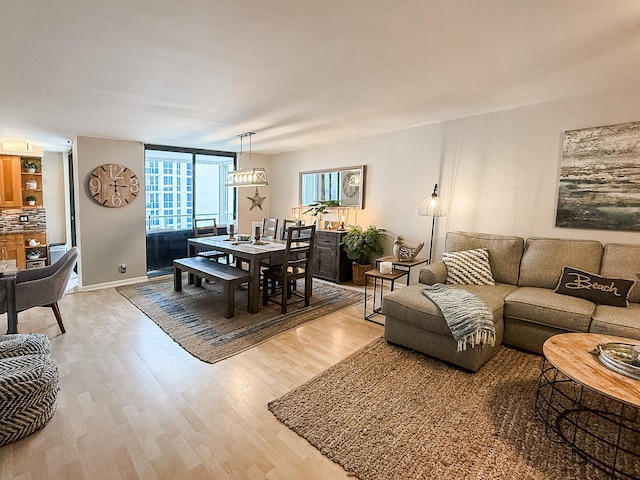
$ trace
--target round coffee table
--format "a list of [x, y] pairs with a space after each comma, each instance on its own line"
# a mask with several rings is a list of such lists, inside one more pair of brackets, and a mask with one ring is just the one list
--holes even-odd
[[584, 333], [567, 333], [553, 336], [544, 343], [543, 352], [545, 357], [539, 379], [536, 400], [536, 413], [547, 427], [547, 434], [551, 440], [569, 444], [577, 454], [611, 476], [622, 478], [640, 479], [640, 381], [623, 375], [608, 368], [599, 361], [597, 349], [599, 344], [615, 342], [640, 345], [640, 341], [607, 335]]

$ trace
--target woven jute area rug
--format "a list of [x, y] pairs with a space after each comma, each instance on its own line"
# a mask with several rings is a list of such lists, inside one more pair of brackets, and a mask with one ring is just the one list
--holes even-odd
[[407, 479], [527, 479], [599, 479], [607, 476], [573, 456], [569, 447], [548, 440], [544, 424], [535, 417], [535, 399], [542, 358], [504, 347], [474, 375], [427, 356], [388, 344], [381, 338], [308, 382], [269, 404], [269, 409], [278, 419], [351, 474], [362, 480]]
[[213, 363], [243, 351], [286, 331], [359, 302], [365, 297], [362, 293], [314, 280], [313, 291], [309, 307], [304, 308], [304, 302], [290, 305], [287, 314], [282, 315], [280, 306], [271, 303], [254, 314], [250, 314], [247, 309], [247, 290], [242, 288], [236, 291], [235, 314], [234, 318], [224, 318], [224, 297], [222, 285], [204, 282], [201, 288], [187, 284], [185, 275], [182, 292], [173, 292], [173, 279], [164, 279], [141, 284], [118, 287], [117, 291], [128, 299], [187, 351], [204, 362]]

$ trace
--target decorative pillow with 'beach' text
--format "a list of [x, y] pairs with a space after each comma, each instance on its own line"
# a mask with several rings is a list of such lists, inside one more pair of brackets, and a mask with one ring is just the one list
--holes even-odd
[[557, 293], [585, 299], [598, 304], [622, 307], [628, 307], [627, 299], [630, 291], [635, 284], [635, 280], [602, 277], [591, 273], [565, 266], [555, 291]]

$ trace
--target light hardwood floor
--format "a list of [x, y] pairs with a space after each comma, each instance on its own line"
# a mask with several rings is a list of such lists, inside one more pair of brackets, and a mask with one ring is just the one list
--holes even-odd
[[[305, 479], [346, 479], [346, 473], [273, 417], [266, 404], [306, 381], [383, 334], [383, 326], [362, 320], [362, 303], [307, 324], [212, 366], [195, 359], [175, 343], [150, 320], [112, 288], [99, 291], [69, 294], [60, 303], [67, 333], [61, 336], [50, 309], [34, 309], [20, 314], [19, 333], [42, 332], [51, 338], [54, 358], [60, 370], [61, 384], [55, 416], [45, 428], [23, 439], [0, 448], [0, 479]], [[6, 315], [0, 318], [0, 331], [6, 331]]]

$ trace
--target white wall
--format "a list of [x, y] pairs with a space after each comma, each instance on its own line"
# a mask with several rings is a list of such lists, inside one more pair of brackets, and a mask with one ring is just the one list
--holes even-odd
[[[427, 250], [431, 227], [431, 218], [417, 216], [417, 208], [422, 199], [430, 195], [436, 182], [440, 185], [439, 192], [445, 201], [447, 215], [437, 221], [434, 258], [439, 258], [446, 232], [450, 230], [463, 230], [527, 236], [544, 236], [564, 238], [590, 238], [606, 242], [640, 243], [640, 232], [623, 232], [554, 228], [559, 168], [563, 132], [567, 130], [635, 121], [640, 120], [640, 89], [561, 100], [425, 126], [268, 157], [252, 154], [251, 165], [241, 160], [239, 168], [266, 166], [270, 185], [259, 188], [260, 195], [267, 197], [261, 209], [249, 210], [255, 188], [238, 189], [239, 232], [249, 232], [251, 221], [266, 217], [291, 218], [291, 207], [298, 204], [298, 175], [300, 171], [360, 165], [367, 165], [365, 209], [349, 219], [349, 223], [372, 224], [388, 230], [386, 249], [390, 253], [393, 236], [401, 234], [411, 243], [425, 242]], [[83, 287], [110, 284], [144, 277], [146, 273], [144, 215], [144, 201], [142, 197], [127, 207], [112, 209], [97, 205], [88, 194], [85, 180], [92, 170], [103, 163], [121, 163], [133, 169], [140, 178], [144, 178], [144, 148], [142, 143], [79, 137], [74, 144], [74, 160], [76, 167], [78, 242], [82, 250], [81, 273]], [[120, 274], [117, 267], [122, 263], [128, 263], [128, 274]]]
[[[237, 188], [238, 200], [238, 232], [249, 234], [251, 231], [251, 221], [258, 221], [269, 217], [271, 192], [271, 178], [267, 171], [267, 176], [270, 186], [258, 187], [258, 192], [260, 197], [264, 197], [260, 209], [257, 205], [251, 210], [253, 202], [246, 197], [254, 197], [256, 191], [256, 187], [245, 187]], [[238, 169], [253, 168], [261, 167], [266, 168], [270, 157], [262, 155], [252, 154], [250, 160], [248, 154], [244, 153], [238, 160]]]
[[[84, 137], [77, 137], [74, 143], [73, 152], [75, 178], [77, 239], [81, 252], [79, 275], [81, 284], [84, 289], [94, 287], [125, 283], [134, 279], [146, 277], [145, 202], [143, 188], [137, 199], [129, 205], [118, 208], [110, 208], [102, 206], [95, 202], [89, 193], [87, 183], [90, 173], [101, 164], [116, 163], [124, 165], [135, 171], [142, 184], [144, 180], [144, 148], [143, 143]], [[123, 274], [118, 271], [121, 263], [127, 264], [127, 273]]]
[[269, 214], [280, 218], [291, 217], [291, 207], [298, 203], [298, 171], [365, 164], [367, 168], [365, 209], [358, 213], [357, 222], [364, 226], [374, 224], [389, 231], [386, 248], [389, 252], [394, 235], [402, 234], [410, 243], [424, 242], [427, 250], [431, 229], [431, 218], [417, 216], [417, 208], [422, 199], [430, 195], [436, 182], [446, 205], [446, 216], [437, 220], [434, 258], [439, 259], [446, 231], [461, 230], [528, 236], [545, 236], [563, 238], [588, 238], [608, 242], [640, 243], [640, 232], [618, 232], [598, 230], [579, 230], [554, 227], [563, 131], [640, 120], [640, 89], [573, 98], [424, 126], [376, 136], [270, 156], [268, 172], [272, 195]]

